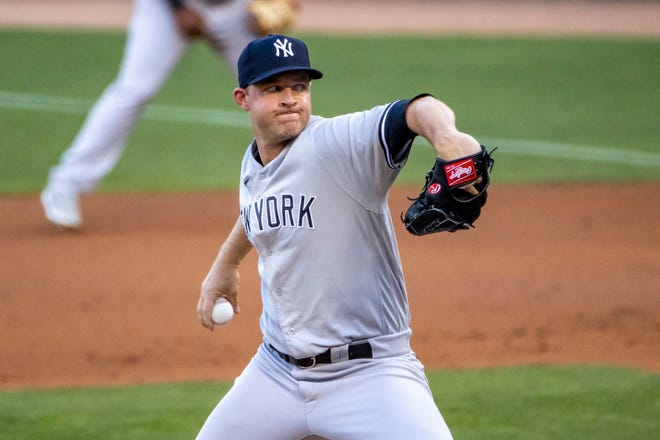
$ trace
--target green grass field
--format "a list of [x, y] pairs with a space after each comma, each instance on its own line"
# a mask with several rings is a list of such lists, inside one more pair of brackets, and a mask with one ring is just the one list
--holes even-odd
[[[660, 42], [654, 40], [454, 38], [375, 37], [363, 38], [307, 36], [313, 63], [327, 75], [314, 85], [315, 113], [327, 116], [361, 109], [426, 91], [434, 93], [456, 110], [459, 128], [478, 137], [481, 142], [498, 148], [494, 179], [501, 183], [512, 182], [656, 180], [660, 177], [660, 76]], [[47, 173], [78, 130], [90, 106], [116, 74], [125, 36], [111, 33], [61, 33], [1, 31], [0, 40], [0, 122], [0, 193], [34, 193], [41, 189]], [[205, 46], [197, 45], [188, 53], [137, 125], [119, 165], [102, 184], [103, 191], [175, 191], [236, 187], [239, 161], [250, 138], [246, 115], [238, 111], [230, 96], [235, 80]], [[420, 140], [398, 182], [419, 185], [421, 175], [432, 165], [433, 151]]]
[[[428, 374], [435, 399], [456, 439], [521, 440], [567, 439], [636, 440], [656, 439], [660, 431], [660, 376], [612, 367], [585, 367], [531, 366], [514, 368], [476, 370], [459, 372], [437, 371]], [[43, 391], [17, 391], [0, 393], [0, 439], [70, 439], [193, 439], [208, 414], [229, 387], [228, 383], [194, 383], [171, 385], [149, 385], [108, 388], [62, 389]]]
[[[485, 144], [499, 147], [493, 180], [500, 183], [582, 181], [660, 180], [660, 41], [627, 39], [495, 38], [358, 38], [307, 36], [314, 65], [327, 75], [314, 85], [315, 113], [328, 116], [368, 107], [428, 90], [456, 109], [460, 129], [476, 135]], [[610, 367], [563, 367], [543, 366], [456, 372], [429, 372], [436, 399], [457, 439], [659, 439], [660, 383], [658, 375]], [[111, 33], [65, 33], [0, 31], [0, 184], [0, 194], [34, 194], [42, 188], [49, 169], [74, 136], [90, 106], [116, 74], [125, 36]], [[235, 188], [240, 160], [250, 137], [246, 116], [235, 109], [230, 93], [235, 81], [206, 48], [197, 46], [187, 55], [137, 125], [119, 165], [103, 183], [102, 191], [178, 191]], [[0, 391], [0, 439], [120, 439], [191, 438], [229, 384], [176, 384], [112, 388]], [[430, 148], [419, 141], [398, 183], [418, 186], [433, 157]]]

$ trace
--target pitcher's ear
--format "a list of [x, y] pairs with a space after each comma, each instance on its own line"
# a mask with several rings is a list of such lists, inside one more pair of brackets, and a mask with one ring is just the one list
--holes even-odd
[[236, 88], [233, 92], [233, 96], [234, 100], [239, 107], [244, 110], [247, 111], [249, 110], [249, 106], [247, 100], [247, 93], [246, 89], [240, 88]]

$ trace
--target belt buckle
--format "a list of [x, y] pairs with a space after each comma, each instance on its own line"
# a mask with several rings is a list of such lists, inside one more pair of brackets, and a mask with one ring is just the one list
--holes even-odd
[[304, 360], [306, 361], [309, 359], [311, 359], [311, 364], [307, 365], [301, 365], [299, 364], [298, 366], [303, 369], [307, 369], [312, 368], [316, 366], [317, 362], [316, 356], [313, 356]]

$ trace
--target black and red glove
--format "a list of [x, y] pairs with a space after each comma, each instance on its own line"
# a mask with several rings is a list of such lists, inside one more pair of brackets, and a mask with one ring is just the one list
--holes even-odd
[[402, 216], [402, 220], [409, 233], [416, 235], [423, 235], [443, 231], [454, 232], [460, 229], [469, 229], [474, 227], [473, 223], [480, 216], [482, 208], [487, 200], [487, 189], [490, 183], [489, 174], [494, 164], [494, 160], [486, 148], [483, 144], [479, 153], [447, 162], [437, 157], [433, 167], [426, 175], [426, 182], [422, 191], [418, 197], [414, 199], [412, 204]]

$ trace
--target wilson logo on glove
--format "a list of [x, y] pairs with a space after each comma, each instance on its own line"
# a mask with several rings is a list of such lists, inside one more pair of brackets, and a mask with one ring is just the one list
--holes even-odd
[[449, 164], [444, 167], [448, 184], [450, 187], [469, 182], [477, 178], [477, 175], [472, 158], [467, 159], [462, 161]]

